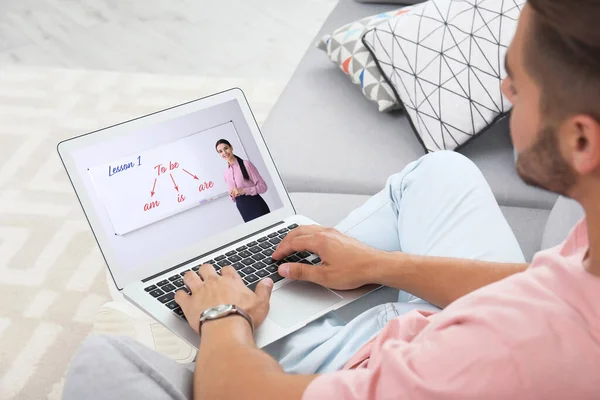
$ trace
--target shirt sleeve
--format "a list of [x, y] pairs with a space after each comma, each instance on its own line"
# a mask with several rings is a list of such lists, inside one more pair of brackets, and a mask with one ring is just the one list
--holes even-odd
[[245, 159], [244, 163], [249, 175], [249, 177], [253, 184], [253, 186], [249, 186], [244, 188], [245, 194], [252, 196], [265, 193], [267, 190], [267, 186], [264, 180], [256, 168], [252, 163]]
[[368, 367], [325, 374], [318, 377], [307, 387], [302, 400], [327, 399], [414, 399], [426, 400], [527, 398], [520, 396], [527, 392], [519, 378], [518, 369], [509, 348], [498, 335], [483, 326], [466, 323], [454, 325], [427, 335], [427, 339], [419, 340], [410, 343], [400, 340], [387, 340], [371, 354]]
[[[226, 169], [224, 173], [224, 178], [225, 182], [228, 187], [228, 191], [229, 191], [230, 187], [229, 183], [228, 178], [229, 169]], [[235, 198], [233, 197], [229, 194], [230, 200], [235, 203]]]

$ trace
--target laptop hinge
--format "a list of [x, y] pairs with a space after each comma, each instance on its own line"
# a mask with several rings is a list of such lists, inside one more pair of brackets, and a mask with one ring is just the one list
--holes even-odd
[[211, 251], [198, 256], [179, 264], [169, 268], [161, 272], [140, 280], [144, 283], [158, 277], [171, 271], [179, 268], [185, 265], [200, 259], [208, 256], [230, 246], [257, 235], [263, 232], [279, 225], [284, 224], [284, 220], [277, 223], [264, 228], [241, 238], [224, 245]]

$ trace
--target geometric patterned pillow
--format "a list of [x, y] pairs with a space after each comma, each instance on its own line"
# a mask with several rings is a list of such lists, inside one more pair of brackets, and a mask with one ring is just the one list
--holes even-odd
[[325, 51], [331, 60], [350, 77], [353, 83], [361, 87], [363, 94], [369, 99], [378, 103], [379, 111], [383, 112], [401, 108], [392, 89], [381, 73], [373, 57], [362, 41], [362, 37], [366, 31], [381, 24], [398, 15], [408, 12], [411, 8], [406, 7], [369, 17], [345, 25], [336, 30], [330, 35], [325, 35], [316, 46]]
[[462, 146], [507, 114], [511, 106], [501, 93], [501, 84], [506, 75], [504, 67], [504, 57], [515, 32], [520, 13], [527, 0], [430, 0], [412, 7], [409, 12], [390, 19], [365, 33], [362, 40], [377, 60], [382, 72], [403, 104], [406, 113], [417, 136], [427, 151], [454, 150]]

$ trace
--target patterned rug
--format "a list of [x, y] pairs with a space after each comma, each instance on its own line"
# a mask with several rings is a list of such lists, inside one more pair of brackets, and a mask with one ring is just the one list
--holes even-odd
[[259, 123], [263, 122], [287, 82], [203, 77], [167, 76], [146, 74], [54, 69], [2, 68], [0, 75], [0, 305], [0, 399], [59, 399], [66, 369], [77, 348], [90, 331], [93, 318], [99, 307], [110, 299], [105, 277], [105, 265], [56, 152], [56, 145], [61, 140], [235, 86], [244, 90]]

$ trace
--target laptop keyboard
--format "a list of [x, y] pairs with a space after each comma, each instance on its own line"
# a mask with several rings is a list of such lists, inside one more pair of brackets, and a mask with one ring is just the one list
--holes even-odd
[[[231, 265], [235, 268], [247, 286], [253, 291], [258, 283], [265, 278], [271, 278], [274, 282], [278, 282], [284, 278], [277, 273], [278, 266], [286, 262], [299, 262], [307, 264], [318, 264], [322, 261], [313, 254], [305, 251], [295, 253], [280, 261], [275, 261], [271, 257], [277, 246], [286, 235], [290, 231], [299, 225], [294, 224], [259, 238], [242, 246], [203, 262], [191, 268], [192, 271], [197, 271], [202, 264], [212, 264], [218, 274], [224, 266]], [[184, 290], [189, 293], [183, 282], [183, 277], [189, 270], [184, 270], [158, 282], [143, 289], [180, 317], [185, 319], [184, 313], [173, 298], [177, 290]]]

